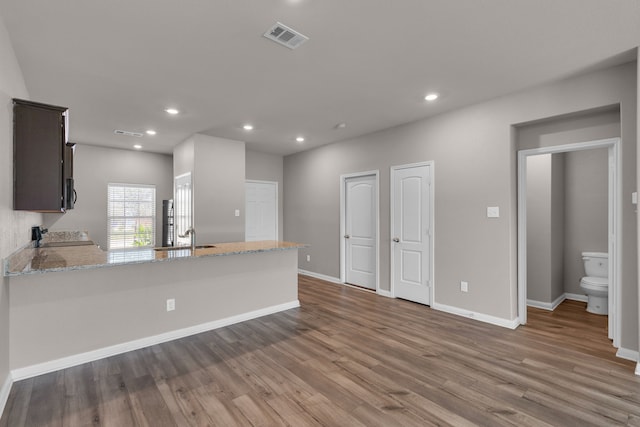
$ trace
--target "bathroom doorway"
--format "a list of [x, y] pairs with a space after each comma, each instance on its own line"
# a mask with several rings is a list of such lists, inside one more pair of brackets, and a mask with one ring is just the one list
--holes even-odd
[[[619, 287], [620, 267], [620, 240], [619, 242], [621, 220], [620, 215], [620, 138], [610, 138], [586, 142], [519, 150], [518, 155], [518, 316], [520, 324], [527, 324], [527, 300], [528, 260], [527, 251], [528, 247], [527, 232], [528, 225], [527, 218], [527, 187], [528, 161], [536, 156], [550, 155], [605, 148], [607, 152], [608, 168], [607, 233], [607, 249], [609, 256], [609, 275], [608, 324], [609, 338], [613, 340], [614, 347], [619, 348], [620, 323], [619, 308], [621, 303]], [[543, 159], [541, 156], [535, 159]]]

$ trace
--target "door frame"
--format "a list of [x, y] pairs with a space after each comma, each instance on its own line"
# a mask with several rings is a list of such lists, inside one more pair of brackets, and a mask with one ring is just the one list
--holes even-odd
[[518, 255], [517, 259], [518, 277], [517, 292], [518, 306], [518, 320], [520, 324], [526, 324], [527, 318], [527, 235], [526, 231], [527, 217], [526, 213], [527, 203], [526, 185], [527, 167], [527, 157], [535, 155], [561, 153], [600, 148], [608, 148], [608, 226], [609, 275], [609, 302], [610, 310], [608, 319], [614, 347], [620, 348], [621, 317], [620, 313], [621, 301], [620, 282], [622, 251], [620, 239], [622, 222], [621, 171], [621, 139], [618, 137], [606, 139], [523, 150], [518, 150], [517, 161], [518, 170], [517, 175], [518, 207], [517, 211], [518, 229]]
[[379, 210], [380, 198], [379, 170], [366, 171], [340, 175], [340, 233], [339, 237], [340, 245], [340, 282], [346, 285], [346, 243], [344, 238], [346, 227], [346, 181], [351, 178], [373, 176], [375, 181], [375, 193], [376, 197], [375, 206], [375, 224], [376, 229], [375, 250], [375, 260], [376, 264], [375, 269], [376, 276], [375, 281], [375, 289], [376, 293], [380, 293], [380, 259], [379, 255], [380, 251], [380, 208]]
[[[245, 181], [245, 185], [248, 183], [267, 184], [271, 184], [275, 185], [275, 192], [276, 190], [275, 199], [275, 227], [276, 225], [275, 232], [275, 240], [280, 240], [279, 233], [279, 188], [278, 181], [257, 180], [247, 179]], [[245, 197], [245, 216], [246, 214], [246, 195]], [[246, 232], [246, 223], [245, 225], [245, 234]]]
[[429, 259], [428, 257], [430, 275], [428, 279], [430, 283], [430, 302], [429, 306], [433, 307], [435, 303], [435, 275], [434, 271], [435, 261], [434, 251], [435, 231], [434, 226], [435, 208], [434, 204], [435, 200], [434, 171], [434, 160], [394, 166], [390, 167], [390, 204], [389, 202], [390, 214], [389, 242], [390, 248], [390, 295], [395, 298], [395, 287], [394, 276], [395, 272], [394, 245], [392, 240], [395, 216], [394, 211], [395, 192], [394, 187], [394, 172], [398, 170], [424, 166], [429, 166], [429, 227], [431, 235], [429, 241]]

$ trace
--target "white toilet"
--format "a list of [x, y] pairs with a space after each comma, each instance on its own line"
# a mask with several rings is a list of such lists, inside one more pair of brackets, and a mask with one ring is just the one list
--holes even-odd
[[608, 254], [599, 252], [583, 252], [582, 255], [586, 276], [581, 279], [580, 286], [583, 291], [588, 297], [588, 301], [586, 310], [591, 313], [603, 315], [608, 315]]

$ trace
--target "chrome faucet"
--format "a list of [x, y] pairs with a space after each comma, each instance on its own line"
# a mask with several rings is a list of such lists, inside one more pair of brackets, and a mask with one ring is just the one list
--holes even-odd
[[184, 238], [188, 236], [192, 237], [191, 238], [191, 250], [195, 252], [196, 246], [196, 233], [194, 228], [190, 227], [185, 231], [183, 235], [179, 235], [180, 238]]

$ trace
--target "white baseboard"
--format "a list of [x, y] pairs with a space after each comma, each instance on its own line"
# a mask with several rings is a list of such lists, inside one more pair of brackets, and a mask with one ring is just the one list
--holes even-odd
[[79, 365], [123, 353], [185, 337], [231, 325], [300, 306], [299, 299], [290, 302], [264, 308], [214, 321], [156, 335], [79, 354], [25, 367], [12, 370], [11, 375], [12, 380], [16, 381]]
[[565, 293], [565, 298], [568, 300], [579, 301], [584, 302], [588, 302], [588, 296], [583, 294], [577, 294], [569, 293]]
[[384, 290], [380, 289], [378, 289], [377, 292], [377, 294], [385, 297], [391, 298], [395, 298], [393, 294], [389, 291]]
[[518, 319], [509, 320], [466, 310], [460, 308], [437, 303], [435, 303], [430, 306], [434, 309], [461, 316], [487, 323], [511, 329], [516, 329], [520, 324]]
[[546, 310], [551, 311], [553, 311], [552, 304], [553, 303], [549, 303], [535, 300], [527, 299], [526, 302], [527, 306], [530, 307]]
[[635, 370], [635, 375], [640, 376], [640, 362], [637, 362]]
[[564, 293], [551, 303], [533, 300], [527, 299], [527, 306], [546, 310], [551, 311], [555, 310], [564, 300], [571, 300], [575, 301], [588, 302], [588, 298], [587, 295], [568, 293]]
[[11, 373], [8, 373], [7, 377], [2, 385], [0, 389], [0, 419], [2, 416], [9, 396], [13, 381]]
[[323, 280], [333, 283], [340, 284], [345, 284], [338, 278], [337, 278], [330, 276], [325, 275], [301, 269], [298, 269], [298, 273], [304, 275]]
[[527, 299], [527, 306], [533, 307], [550, 311], [554, 311], [566, 298], [566, 293], [561, 295], [552, 302], [545, 302]]
[[[616, 356], [620, 358], [637, 362], [640, 360], [639, 357], [639, 352], [634, 350], [626, 349], [621, 347], [620, 349], [619, 347], [616, 353]], [[638, 368], [636, 366], [636, 374], [640, 374], [638, 372]]]

